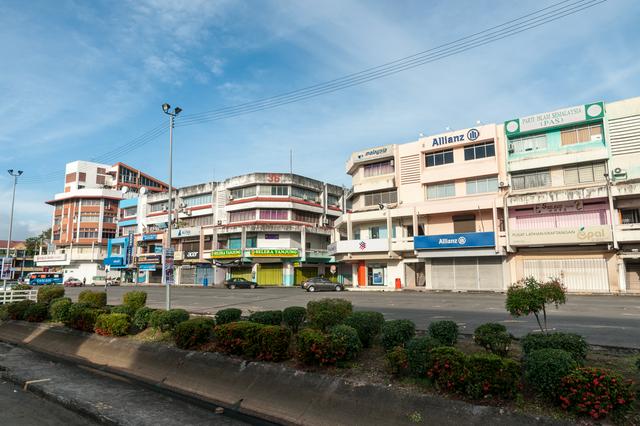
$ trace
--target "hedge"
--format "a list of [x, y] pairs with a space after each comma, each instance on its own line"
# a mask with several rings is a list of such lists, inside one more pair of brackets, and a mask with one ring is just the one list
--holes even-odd
[[291, 331], [285, 327], [273, 325], [266, 325], [266, 326], [259, 328], [256, 338], [258, 343], [258, 358], [263, 360], [276, 362], [285, 360], [291, 357], [289, 349], [292, 335]]
[[110, 311], [111, 313], [126, 314], [131, 319], [134, 317], [137, 310], [132, 306], [128, 305], [117, 305], [119, 306], [115, 306], [111, 307]]
[[85, 304], [77, 303], [70, 306], [67, 318], [64, 325], [79, 330], [89, 332], [93, 332], [97, 317], [105, 312], [103, 310], [97, 309]]
[[189, 320], [189, 313], [183, 309], [171, 309], [169, 310], [157, 310], [150, 314], [149, 321], [150, 326], [163, 332], [172, 331], [180, 323]]
[[458, 337], [458, 326], [454, 321], [446, 320], [436, 321], [429, 324], [428, 328], [428, 332], [431, 337], [436, 340], [440, 342], [442, 346], [453, 346], [457, 343]]
[[143, 307], [138, 309], [135, 314], [132, 320], [133, 326], [138, 330], [142, 330], [146, 329], [149, 325], [150, 318], [153, 312], [157, 310], [147, 307]]
[[219, 325], [226, 324], [240, 320], [242, 313], [241, 309], [233, 308], [226, 308], [228, 309], [223, 309], [217, 312], [215, 315], [216, 324]]
[[304, 328], [298, 334], [296, 340], [296, 358], [300, 361], [306, 364], [319, 364], [321, 365], [332, 364], [336, 362], [330, 349], [330, 343], [327, 335], [319, 330], [311, 328]]
[[64, 297], [52, 301], [49, 307], [49, 314], [51, 318], [54, 322], [64, 322], [68, 320], [69, 310], [73, 303], [72, 303], [70, 298]]
[[122, 336], [127, 335], [131, 325], [131, 321], [130, 316], [124, 313], [109, 313], [107, 314], [102, 314], [97, 317], [94, 327], [94, 331], [98, 334], [106, 336]]
[[306, 308], [298, 306], [291, 306], [293, 307], [288, 307], [283, 310], [283, 320], [286, 325], [295, 333], [299, 330], [303, 323], [306, 317]]
[[9, 319], [16, 320], [24, 320], [25, 318], [24, 316], [27, 310], [30, 306], [36, 304], [31, 300], [23, 300], [18, 302], [14, 302], [7, 305], [7, 311]]
[[440, 342], [429, 336], [412, 338], [406, 345], [406, 354], [409, 373], [415, 377], [426, 377], [430, 359], [431, 350], [441, 346]]
[[38, 288], [37, 295], [37, 302], [40, 303], [49, 304], [55, 299], [59, 298], [64, 297], [65, 291], [64, 287], [59, 285], [46, 285]]
[[466, 355], [457, 349], [450, 347], [440, 347], [432, 350], [430, 356], [428, 365], [427, 376], [440, 390], [455, 393], [463, 393], [466, 389], [468, 381], [467, 359]]
[[42, 322], [46, 320], [48, 316], [48, 304], [43, 302], [39, 302], [29, 306], [25, 311], [23, 315], [24, 319], [30, 322]]
[[521, 387], [521, 367], [516, 361], [509, 359], [504, 359], [497, 355], [480, 353], [471, 355], [467, 358], [468, 382], [466, 388], [466, 393], [473, 398], [477, 399], [490, 397], [508, 399], [514, 399]]
[[192, 349], [202, 345], [210, 341], [213, 335], [213, 330], [216, 322], [210, 318], [194, 318], [177, 324], [173, 331], [173, 335], [176, 346], [182, 349]]
[[79, 295], [78, 299], [78, 303], [85, 304], [93, 308], [99, 309], [105, 307], [107, 302], [107, 293], [100, 291], [99, 292], [88, 290], [83, 290]]
[[329, 334], [329, 341], [336, 361], [354, 360], [362, 349], [362, 344], [355, 329], [345, 324], [341, 324], [332, 328]]
[[307, 305], [307, 319], [311, 327], [313, 327], [323, 331], [326, 331], [332, 327], [343, 323], [348, 316], [352, 314], [353, 308], [351, 302], [343, 299], [334, 299], [329, 298], [316, 301], [310, 301]]
[[396, 346], [396, 347], [387, 352], [385, 356], [385, 365], [387, 370], [390, 374], [399, 376], [404, 375], [407, 371], [409, 367], [408, 356], [407, 351], [404, 347], [400, 346]]
[[281, 325], [283, 318], [283, 312], [279, 310], [272, 310], [268, 311], [263, 311], [255, 312], [250, 315], [249, 320], [250, 321], [258, 323], [265, 325]]
[[385, 349], [389, 350], [397, 346], [403, 346], [415, 336], [415, 324], [409, 320], [389, 320], [384, 323], [382, 327], [382, 344]]
[[229, 323], [216, 326], [214, 330], [217, 346], [221, 351], [229, 354], [242, 355], [252, 358], [258, 356], [260, 349], [257, 337], [259, 330], [266, 326], [248, 321], [236, 321]]
[[473, 338], [475, 343], [492, 353], [501, 356], [506, 356], [510, 348], [512, 338], [504, 325], [497, 323], [485, 323], [475, 329]]
[[539, 394], [549, 400], [555, 400], [563, 377], [567, 375], [577, 367], [577, 363], [569, 353], [560, 349], [551, 349], [549, 348], [536, 350], [529, 353], [525, 359], [525, 378], [528, 384]]
[[345, 324], [354, 328], [357, 332], [361, 342], [364, 347], [371, 347], [372, 343], [376, 336], [380, 334], [384, 322], [384, 318], [382, 314], [378, 312], [365, 311], [361, 312], [354, 312], [345, 320]]
[[556, 332], [548, 334], [532, 333], [528, 334], [522, 338], [521, 343], [523, 351], [526, 357], [535, 350], [544, 349], [559, 349], [568, 352], [579, 365], [582, 365], [586, 359], [588, 353], [589, 347], [585, 339], [581, 336], [577, 334]]
[[123, 297], [123, 305], [129, 306], [135, 311], [145, 306], [147, 298], [147, 293], [143, 291], [132, 291], [124, 294]]

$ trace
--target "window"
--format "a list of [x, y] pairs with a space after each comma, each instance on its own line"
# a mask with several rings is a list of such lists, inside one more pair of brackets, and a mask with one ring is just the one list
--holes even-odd
[[318, 225], [319, 224], [320, 216], [319, 214], [307, 212], [303, 211], [293, 210], [292, 220], [302, 222]]
[[550, 171], [548, 170], [540, 170], [540, 171], [518, 174], [512, 174], [512, 186], [514, 190], [534, 188], [550, 186], [551, 182]]
[[320, 196], [319, 192], [303, 188], [297, 187], [291, 187], [291, 196], [296, 198], [313, 201], [319, 201], [319, 196]]
[[370, 230], [370, 238], [373, 239], [379, 239], [380, 237], [380, 228], [378, 227], [371, 227]]
[[512, 139], [509, 142], [509, 153], [518, 153], [543, 150], [547, 149], [547, 138], [545, 134], [541, 135], [528, 136]]
[[427, 199], [433, 199], [449, 197], [455, 197], [455, 187], [454, 182], [449, 182], [433, 185], [427, 185]]
[[102, 234], [102, 238], [105, 239], [110, 239], [115, 238], [116, 234], [115, 230], [103, 230]]
[[606, 172], [606, 166], [604, 162], [593, 163], [571, 166], [566, 167], [563, 169], [564, 173], [564, 185], [570, 185], [598, 182], [602, 182], [606, 180], [604, 176]]
[[121, 209], [121, 217], [129, 217], [136, 216], [137, 212], [137, 206], [132, 206], [134, 207], [130, 207]]
[[327, 197], [327, 204], [330, 206], [334, 206], [339, 207], [340, 205], [340, 200], [339, 196], [328, 194]]
[[184, 221], [187, 227], [200, 226], [210, 225], [213, 224], [213, 216], [211, 215], [202, 215], [204, 216], [191, 217], [180, 219]]
[[86, 173], [84, 172], [79, 172], [78, 176], [79, 174], [78, 180], [81, 182], [86, 182]]
[[258, 217], [262, 220], [288, 220], [288, 211], [281, 209], [261, 209]]
[[598, 141], [602, 140], [602, 124], [595, 124], [593, 125], [587, 125], [575, 127], [570, 129], [561, 130], [561, 146], [570, 145], [587, 142]]
[[229, 222], [234, 222], [253, 221], [256, 219], [255, 210], [245, 210], [241, 211], [231, 212], [229, 215]]
[[260, 194], [263, 195], [281, 196], [285, 196], [289, 194], [288, 187], [288, 186], [279, 185], [276, 185], [272, 186], [260, 186]]
[[98, 213], [93, 213], [89, 212], [91, 213], [82, 213], [80, 217], [80, 222], [99, 222], [100, 214]]
[[97, 173], [100, 174], [106, 174], [106, 169], [104, 168], [98, 167], [97, 169]]
[[108, 210], [112, 210], [117, 209], [118, 205], [118, 202], [113, 200], [105, 200], [104, 203], [104, 208]]
[[365, 206], [372, 206], [380, 204], [397, 203], [397, 190], [392, 190], [394, 191], [390, 191], [374, 193], [365, 194]]
[[103, 217], [103, 222], [106, 223], [115, 223], [116, 221], [116, 219], [115, 215], [109, 215], [105, 214]]
[[635, 224], [640, 223], [640, 209], [621, 209], [620, 212], [621, 216], [622, 224]]
[[453, 148], [448, 150], [440, 151], [426, 154], [426, 166], [430, 167], [453, 163], [454, 161], [453, 152]]
[[96, 184], [100, 185], [104, 185], [105, 183], [105, 176], [103, 175], [97, 175], [96, 178]]
[[100, 200], [98, 199], [82, 199], [81, 201], [81, 205], [84, 206], [99, 206], [100, 204]]
[[456, 216], [453, 216], [454, 233], [465, 233], [476, 232], [475, 215], [460, 215]]
[[188, 207], [190, 207], [202, 205], [211, 204], [212, 200], [212, 197], [211, 193], [206, 193], [208, 194], [203, 194], [195, 196], [187, 197], [182, 199], [183, 203]]
[[[81, 228], [77, 238], [98, 238], [98, 230], [96, 229], [87, 229]], [[74, 231], [74, 236], [75, 238], [76, 231]]]
[[164, 202], [158, 202], [160, 203], [149, 204], [149, 212], [160, 212], [165, 210], [165, 207], [166, 203]]
[[469, 180], [466, 181], [466, 194], [474, 194], [481, 193], [494, 192], [498, 190], [498, 181], [497, 177], [491, 177], [489, 178], [485, 178]]
[[118, 232], [120, 236], [128, 236], [129, 233], [135, 233], [137, 229], [137, 226], [135, 225], [130, 225], [132, 226], [128, 226], [120, 227]]
[[389, 160], [370, 164], [366, 164], [364, 167], [364, 177], [378, 176], [379, 175], [394, 173], [394, 167], [393, 160]]
[[76, 179], [76, 174], [74, 173], [68, 173], [70, 174], [66, 174], [65, 178], [65, 182], [68, 183], [74, 182]]
[[495, 156], [495, 149], [494, 142], [486, 142], [488, 143], [483, 143], [465, 147], [464, 150], [465, 161], [484, 158], [493, 157]]
[[257, 187], [255, 186], [249, 186], [251, 187], [238, 188], [230, 190], [230, 196], [234, 199], [239, 199], [244, 198], [253, 197], [256, 195], [256, 191]]

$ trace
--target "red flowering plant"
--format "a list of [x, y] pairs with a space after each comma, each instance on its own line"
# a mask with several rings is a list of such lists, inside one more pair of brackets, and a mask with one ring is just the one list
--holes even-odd
[[631, 407], [634, 397], [631, 381], [625, 380], [618, 374], [609, 370], [589, 367], [575, 369], [575, 371], [563, 378], [560, 386], [558, 399], [563, 409], [578, 415], [587, 415], [594, 419], [600, 419], [615, 412], [623, 412]]
[[467, 356], [459, 350], [449, 347], [440, 347], [432, 350], [428, 366], [427, 377], [442, 391], [453, 393], [464, 393], [469, 376], [469, 372], [467, 368]]

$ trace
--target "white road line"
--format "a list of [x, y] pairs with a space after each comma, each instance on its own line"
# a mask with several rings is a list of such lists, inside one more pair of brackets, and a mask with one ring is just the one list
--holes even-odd
[[42, 379], [26, 381], [24, 384], [23, 389], [25, 391], [27, 391], [29, 385], [35, 383], [46, 382], [52, 380], [48, 378], [46, 379]]

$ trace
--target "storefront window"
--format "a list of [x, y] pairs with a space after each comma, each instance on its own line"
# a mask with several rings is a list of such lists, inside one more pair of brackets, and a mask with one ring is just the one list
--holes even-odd
[[386, 279], [386, 265], [370, 265], [368, 268], [368, 285], [375, 286], [384, 286]]

